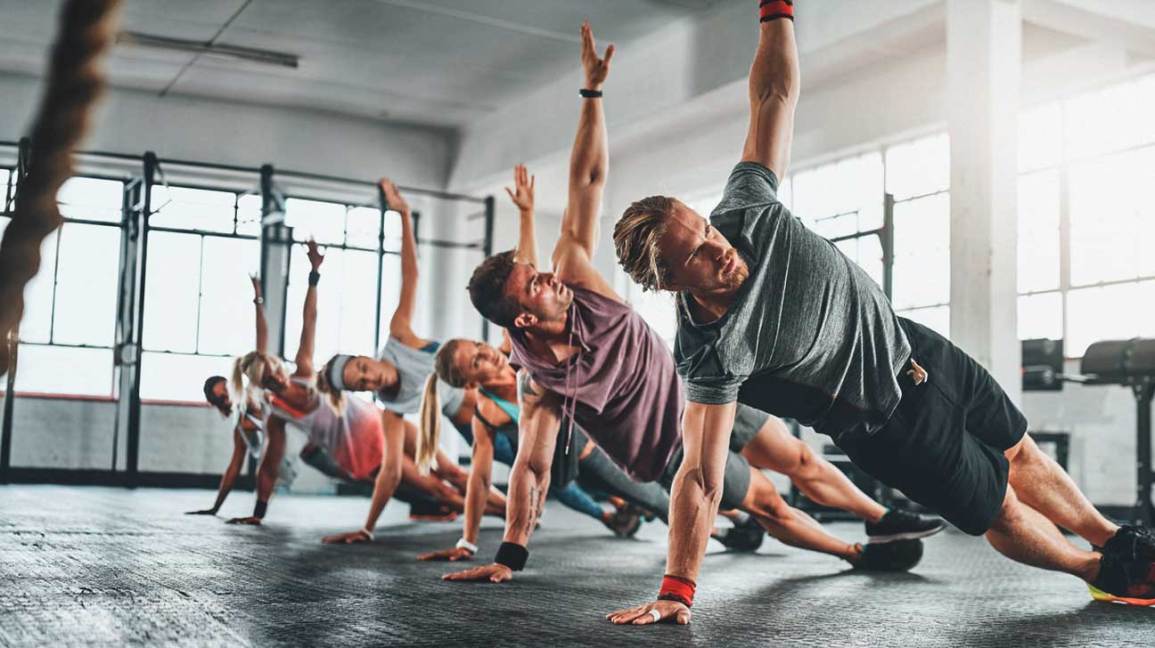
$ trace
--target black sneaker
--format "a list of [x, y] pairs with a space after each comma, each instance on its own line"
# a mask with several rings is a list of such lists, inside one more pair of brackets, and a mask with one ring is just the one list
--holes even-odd
[[641, 516], [638, 511], [630, 507], [626, 507], [615, 512], [605, 524], [617, 537], [624, 538], [633, 537], [640, 528], [642, 521]]
[[891, 572], [909, 571], [920, 562], [923, 554], [923, 544], [921, 540], [898, 540], [881, 544], [868, 544], [862, 547], [862, 551], [857, 559], [849, 561], [855, 569], [866, 571]]
[[1155, 606], [1155, 563], [1149, 560], [1125, 559], [1113, 551], [1105, 551], [1101, 554], [1099, 575], [1094, 582], [1088, 584], [1092, 597], [1096, 600], [1138, 606]]
[[1140, 560], [1145, 561], [1155, 561], [1155, 534], [1149, 529], [1142, 527], [1129, 525], [1125, 525], [1120, 527], [1116, 534], [1109, 539], [1101, 549], [1097, 547], [1095, 549], [1105, 553], [1109, 553], [1128, 561]]
[[761, 545], [766, 534], [765, 530], [759, 525], [752, 515], [747, 521], [723, 530], [712, 537], [720, 542], [728, 549], [741, 552], [755, 552]]
[[889, 543], [901, 540], [915, 540], [931, 536], [944, 530], [946, 525], [941, 519], [932, 517], [925, 517], [909, 512], [897, 510], [889, 510], [878, 523], [865, 522], [865, 527], [869, 544], [880, 544]]

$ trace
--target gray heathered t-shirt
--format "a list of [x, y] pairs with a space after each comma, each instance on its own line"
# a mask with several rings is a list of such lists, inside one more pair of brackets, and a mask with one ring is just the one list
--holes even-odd
[[884, 292], [863, 270], [841, 253], [834, 244], [809, 230], [776, 199], [778, 180], [771, 171], [758, 163], [742, 162], [734, 168], [719, 205], [710, 216], [711, 223], [743, 255], [751, 272], [727, 313], [712, 323], [695, 323], [686, 305], [687, 294], [678, 294], [679, 326], [674, 349], [689, 401], [721, 405], [735, 400], [777, 415], [791, 417], [835, 438], [846, 432], [872, 434], [888, 420], [902, 395], [896, 377], [910, 356], [910, 345]]
[[378, 395], [385, 409], [402, 415], [418, 413], [426, 380], [434, 369], [433, 364], [437, 346], [431, 345], [425, 349], [417, 349], [406, 345], [395, 337], [390, 336], [380, 354], [379, 359], [390, 362], [397, 368], [399, 384], [395, 392], [379, 391]]

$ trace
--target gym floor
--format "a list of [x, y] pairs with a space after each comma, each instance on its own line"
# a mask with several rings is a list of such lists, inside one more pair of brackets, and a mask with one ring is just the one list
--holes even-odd
[[[612, 608], [650, 599], [664, 567], [665, 526], [648, 523], [634, 540], [615, 539], [597, 525], [551, 502], [531, 545], [531, 568], [505, 585], [441, 583], [438, 578], [448, 566], [415, 562], [417, 552], [451, 546], [460, 535], [459, 523], [403, 524], [380, 529], [374, 545], [321, 546], [319, 536], [357, 526], [368, 502], [359, 498], [278, 496], [272, 504], [266, 527], [230, 527], [220, 518], [181, 515], [210, 501], [209, 492], [48, 486], [0, 486], [0, 646], [87, 645], [471, 645], [609, 645], [988, 646], [1155, 646], [1155, 611], [1092, 602], [1085, 587], [1070, 577], [1027, 568], [1000, 557], [982, 541], [952, 531], [928, 540], [923, 563], [911, 574], [871, 575], [849, 572], [835, 559], [790, 548], [769, 538], [757, 555], [731, 554], [710, 543], [692, 625], [649, 628], [615, 627], [602, 619]], [[487, 520], [482, 533], [482, 557], [489, 557], [500, 540], [500, 525]], [[842, 538], [862, 539], [861, 525], [840, 522], [829, 527]], [[250, 497], [239, 492], [225, 508], [233, 514], [245, 514]]]

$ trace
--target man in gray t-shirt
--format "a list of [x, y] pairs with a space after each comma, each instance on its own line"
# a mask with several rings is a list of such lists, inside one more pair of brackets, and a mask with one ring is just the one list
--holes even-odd
[[[688, 401], [682, 421], [684, 444], [703, 447], [693, 461], [682, 465], [684, 488], [672, 492], [669, 575], [691, 583], [697, 574], [716, 500], [712, 498], [737, 402], [795, 418], [830, 436], [859, 467], [972, 534], [984, 534], [998, 551], [1020, 562], [1077, 575], [1091, 585], [1094, 597], [1155, 605], [1155, 536], [1134, 527], [1119, 528], [1096, 511], [1061, 468], [1026, 435], [1027, 420], [984, 368], [936, 332], [896, 316], [881, 289], [829, 242], [805, 228], [779, 201], [775, 191], [788, 162], [799, 83], [791, 4], [788, 0], [763, 0], [760, 41], [750, 74], [751, 121], [741, 161], [732, 172], [722, 200], [708, 221], [674, 198], [655, 196], [632, 203], [614, 228], [615, 247], [621, 267], [644, 288], [677, 291], [679, 326], [675, 349]], [[661, 600], [613, 615], [616, 622], [688, 618], [689, 610], [678, 601]], [[1085, 551], [1063, 540], [1054, 525], [1071, 530], [1102, 550]]]

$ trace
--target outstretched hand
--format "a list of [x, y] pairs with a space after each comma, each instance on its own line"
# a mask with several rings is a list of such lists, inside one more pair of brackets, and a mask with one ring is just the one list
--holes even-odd
[[513, 202], [521, 212], [532, 212], [534, 205], [534, 198], [535, 176], [530, 176], [525, 165], [517, 164], [514, 170], [514, 177], [515, 189], [505, 188], [505, 190]]
[[447, 549], [423, 553], [418, 555], [417, 560], [422, 561], [448, 561], [452, 562], [461, 561], [467, 561], [473, 559], [473, 553], [464, 548], [455, 547]]
[[615, 624], [647, 625], [661, 622], [674, 623], [681, 625], [689, 624], [691, 620], [691, 613], [689, 608], [680, 602], [667, 600], [658, 600], [654, 602], [621, 610], [607, 614], [606, 619]]
[[357, 531], [331, 535], [325, 536], [321, 539], [323, 544], [350, 544], [371, 542], [373, 538], [363, 529]]
[[322, 264], [325, 257], [320, 253], [318, 245], [314, 239], [309, 239], [306, 244], [307, 250], [307, 254], [312, 270], [317, 271]]
[[187, 515], [211, 515], [215, 516], [218, 512], [216, 508], [209, 508], [211, 509], [198, 510], [188, 511], [184, 513]]
[[606, 49], [604, 58], [598, 58], [596, 44], [591, 27], [588, 20], [583, 22], [581, 29], [581, 61], [586, 77], [586, 89], [599, 90], [608, 75], [610, 63], [615, 51], [614, 45], [609, 45]]
[[262, 519], [255, 516], [249, 516], [247, 517], [241, 517], [228, 519], [226, 524], [234, 524], [258, 526], [262, 525]]
[[402, 196], [396, 184], [387, 178], [381, 178], [378, 184], [383, 194], [386, 205], [389, 210], [406, 213], [409, 209], [409, 205]]
[[446, 581], [477, 582], [487, 581], [494, 583], [499, 583], [511, 580], [513, 575], [512, 571], [508, 566], [497, 563], [491, 564], [451, 573], [446, 574], [441, 578]]

